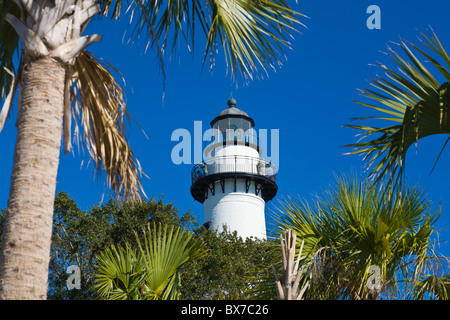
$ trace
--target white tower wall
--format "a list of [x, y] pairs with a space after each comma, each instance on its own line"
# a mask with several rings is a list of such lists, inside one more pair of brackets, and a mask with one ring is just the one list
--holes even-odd
[[216, 157], [225, 156], [234, 156], [232, 155], [246, 156], [259, 158], [259, 152], [254, 148], [248, 146], [242, 145], [234, 145], [230, 144], [232, 145], [218, 146], [214, 148]]
[[[246, 180], [241, 178], [233, 178], [224, 180], [223, 185], [218, 181], [215, 182], [214, 191], [208, 190], [208, 196], [203, 204], [204, 208], [204, 222], [210, 222], [210, 227], [219, 231], [223, 230], [225, 224], [229, 231], [237, 231], [239, 236], [244, 238], [251, 237], [266, 239], [265, 210], [265, 202], [260, 195], [260, 191], [256, 194], [255, 182], [251, 181], [247, 186]], [[206, 159], [206, 165], [208, 174], [239, 172], [254, 174], [258, 173], [259, 153], [255, 148], [243, 145], [220, 145], [215, 148], [214, 156]]]
[[[236, 230], [239, 236], [244, 238], [253, 237], [261, 239], [266, 239], [265, 210], [265, 203], [262, 198], [252, 193], [238, 192], [227, 192], [218, 194], [207, 198], [203, 204], [204, 208], [204, 220], [211, 222], [211, 228], [222, 232], [225, 224], [228, 230], [232, 232]], [[229, 181], [225, 184], [230, 187], [234, 182]], [[245, 189], [245, 182], [239, 180], [239, 184], [243, 184]]]

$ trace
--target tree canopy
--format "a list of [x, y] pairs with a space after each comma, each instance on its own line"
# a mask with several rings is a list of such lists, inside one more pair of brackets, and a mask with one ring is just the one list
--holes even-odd
[[[174, 203], [165, 203], [164, 198], [135, 201], [131, 200], [126, 201], [112, 200], [100, 205], [95, 205], [84, 211], [79, 208], [75, 200], [66, 192], [59, 192], [55, 198], [55, 205], [50, 266], [48, 299], [60, 300], [65, 299], [96, 299], [100, 298], [94, 287], [97, 269], [96, 258], [111, 246], [129, 247], [138, 250], [135, 231], [142, 236], [147, 224], [158, 224], [171, 226], [194, 232], [195, 238], [200, 238], [204, 241], [208, 254], [201, 259], [189, 262], [179, 268], [182, 279], [182, 294], [185, 299], [214, 299], [251, 298], [248, 290], [255, 279], [270, 276], [270, 267], [279, 257], [279, 253], [270, 249], [269, 241], [253, 239], [243, 239], [235, 233], [226, 230], [220, 234], [200, 226], [198, 219], [190, 210], [181, 214]], [[72, 265], [79, 266], [81, 274], [81, 288], [68, 290], [67, 281], [70, 275], [66, 269]], [[0, 210], [0, 234], [2, 230], [5, 210]]]

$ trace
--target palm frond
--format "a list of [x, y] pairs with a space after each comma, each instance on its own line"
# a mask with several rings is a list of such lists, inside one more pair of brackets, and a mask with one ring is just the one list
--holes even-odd
[[108, 185], [121, 196], [139, 198], [144, 193], [140, 179], [143, 173], [140, 165], [129, 145], [126, 136], [126, 121], [130, 119], [125, 103], [123, 89], [113, 75], [112, 72], [118, 73], [112, 66], [86, 51], [82, 51], [77, 57], [73, 67], [72, 86], [72, 109], [76, 124], [75, 133], [78, 137], [79, 133], [78, 122], [83, 128], [82, 140], [86, 145], [90, 155], [95, 164], [96, 172], [106, 171]]
[[[296, 18], [303, 15], [291, 9], [287, 2], [283, 0], [256, 1], [240, 0], [231, 1], [223, 0], [210, 0], [206, 1], [196, 0], [163, 1], [153, 0], [135, 0], [130, 2], [128, 9], [131, 13], [131, 18], [136, 18], [132, 38], [137, 39], [146, 37], [146, 49], [156, 46], [158, 51], [159, 60], [164, 73], [163, 53], [169, 52], [173, 54], [179, 46], [180, 39], [187, 44], [189, 50], [194, 48], [198, 28], [206, 37], [206, 44], [204, 58], [204, 65], [209, 60], [211, 68], [215, 65], [215, 58], [218, 45], [222, 46], [227, 67], [231, 70], [234, 76], [239, 73], [245, 77], [252, 78], [254, 74], [267, 73], [268, 68], [275, 68], [281, 64], [284, 57], [283, 49], [290, 46], [289, 38], [296, 30], [296, 25], [304, 25]], [[104, 15], [110, 13], [112, 17], [119, 17], [124, 3], [120, 1], [101, 1]]]
[[5, 18], [8, 13], [16, 17], [20, 15], [20, 10], [16, 4], [11, 0], [0, 0], [0, 87], [1, 99], [4, 99], [4, 103], [0, 115], [0, 132], [2, 131], [5, 121], [9, 116], [19, 78], [17, 70], [21, 68], [14, 65], [14, 60], [19, 57], [19, 36], [11, 25]]
[[[408, 188], [401, 191], [386, 186], [382, 190], [364, 180], [343, 177], [338, 179], [336, 185], [326, 191], [311, 205], [302, 200], [290, 199], [284, 200], [274, 218], [280, 234], [285, 229], [294, 229], [298, 238], [304, 240], [302, 262], [306, 265], [311, 281], [310, 295], [317, 297], [330, 298], [366, 298], [370, 295], [378, 295], [368, 289], [366, 285], [370, 275], [368, 271], [371, 266], [378, 266], [383, 284], [383, 288], [391, 290], [395, 286], [397, 277], [401, 274], [403, 279], [415, 280], [422, 275], [426, 261], [434, 257], [430, 249], [430, 239], [435, 231], [433, 225], [439, 216], [439, 211], [429, 212], [430, 203], [418, 188]], [[415, 268], [412, 272], [407, 267], [412, 261], [412, 256]]]
[[153, 224], [144, 229], [143, 240], [136, 235], [138, 246], [137, 250], [133, 249], [128, 244], [124, 247], [114, 246], [103, 251], [98, 257], [96, 281], [95, 287], [101, 298], [116, 300], [134, 299], [147, 300], [175, 300], [181, 298], [181, 277], [179, 269], [186, 262], [201, 258], [206, 254], [205, 245], [201, 239], [193, 238], [193, 233], [183, 229]]
[[449, 294], [450, 288], [450, 276], [439, 277], [435, 275], [431, 275], [426, 277], [419, 281], [415, 288], [414, 295], [415, 299], [424, 300], [422, 299], [444, 300], [448, 300], [450, 296]]
[[[404, 171], [406, 155], [409, 147], [424, 137], [436, 134], [450, 134], [450, 125], [448, 118], [449, 94], [449, 84], [441, 81], [440, 76], [446, 81], [450, 80], [449, 67], [450, 58], [445, 51], [434, 31], [431, 37], [427, 37], [422, 33], [423, 39], [421, 43], [443, 60], [443, 64], [439, 62], [423, 49], [413, 43], [402, 40], [398, 46], [403, 55], [389, 48], [389, 54], [396, 68], [390, 68], [383, 64], [377, 64], [386, 76], [369, 81], [373, 89], [361, 90], [362, 96], [375, 102], [373, 103], [357, 102], [382, 114], [382, 116], [370, 117], [371, 119], [394, 122], [394, 125], [383, 127], [348, 125], [346, 127], [363, 131], [359, 142], [345, 146], [354, 148], [349, 154], [363, 154], [370, 170], [370, 176], [379, 182], [385, 177], [389, 176], [388, 183], [393, 184], [401, 182]], [[439, 71], [435, 76], [421, 60], [426, 60]]]
[[198, 259], [202, 257], [206, 254], [205, 245], [201, 239], [194, 239], [192, 233], [184, 229], [177, 228], [153, 224], [148, 226], [146, 232], [144, 232], [142, 241], [137, 238], [140, 250], [145, 257], [146, 268], [151, 271], [146, 278], [146, 283], [152, 293], [150, 298], [157, 299], [177, 299], [180, 297], [179, 288], [179, 275], [177, 270], [186, 262]]
[[0, 0], [0, 91], [2, 94], [9, 91], [11, 86], [11, 78], [5, 69], [6, 68], [10, 70], [15, 74], [16, 74], [14, 63], [14, 57], [18, 56], [19, 44], [19, 38], [17, 33], [11, 25], [4, 19], [7, 13], [11, 14], [17, 17], [20, 15], [20, 8], [11, 0]]
[[119, 300], [136, 300], [140, 298], [144, 286], [145, 272], [145, 266], [142, 255], [138, 254], [127, 244], [125, 247], [113, 246], [106, 249], [100, 254], [98, 258], [95, 288], [102, 299]]
[[122, 0], [100, 0], [98, 2], [101, 7], [101, 11], [104, 16], [106, 16], [110, 15], [112, 19], [117, 19], [121, 16], [123, 3], [122, 4]]
[[210, 54], [212, 66], [214, 64], [217, 42], [222, 45], [226, 62], [231, 69], [234, 75], [241, 72], [244, 76], [252, 78], [252, 74], [257, 74], [261, 71], [267, 74], [268, 67], [275, 70], [282, 64], [283, 47], [289, 48], [290, 43], [287, 38], [295, 30], [294, 25], [300, 22], [296, 18], [297, 13], [291, 9], [285, 1], [255, 1], [239, 0], [235, 1], [217, 0], [211, 1], [212, 13], [212, 18], [208, 35], [206, 52]]

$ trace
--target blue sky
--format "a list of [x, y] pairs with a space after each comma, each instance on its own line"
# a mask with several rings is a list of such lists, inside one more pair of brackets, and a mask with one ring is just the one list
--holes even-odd
[[[349, 150], [342, 146], [356, 141], [354, 130], [343, 128], [342, 125], [351, 123], [351, 118], [368, 115], [368, 111], [352, 102], [359, 98], [357, 88], [367, 87], [366, 80], [375, 76], [380, 70], [370, 65], [376, 60], [390, 62], [382, 52], [390, 41], [398, 41], [400, 36], [414, 42], [419, 31], [427, 31], [430, 26], [435, 30], [446, 48], [450, 48], [450, 31], [448, 27], [448, 15], [450, 4], [448, 0], [411, 1], [363, 0], [326, 1], [300, 0], [298, 4], [291, 0], [292, 7], [310, 18], [301, 20], [308, 28], [299, 27], [301, 34], [297, 34], [292, 42], [292, 50], [286, 50], [287, 60], [281, 69], [269, 72], [268, 78], [257, 80], [245, 85], [239, 80], [237, 85], [231, 81], [220, 54], [213, 72], [202, 70], [202, 46], [196, 46], [194, 56], [181, 46], [180, 55], [165, 61], [166, 83], [164, 91], [155, 53], [142, 54], [142, 45], [129, 45], [123, 41], [127, 17], [118, 22], [106, 20], [92, 21], [85, 34], [99, 33], [103, 35], [103, 41], [88, 48], [115, 66], [126, 79], [126, 92], [129, 111], [146, 133], [148, 140], [137, 126], [130, 125], [129, 140], [134, 151], [149, 179], [145, 179], [143, 185], [148, 196], [158, 198], [164, 195], [164, 202], [174, 202], [182, 213], [189, 209], [202, 220], [203, 209], [201, 204], [194, 201], [189, 192], [191, 164], [175, 165], [171, 159], [171, 150], [177, 143], [170, 140], [173, 130], [184, 128], [193, 133], [194, 121], [202, 121], [205, 131], [210, 121], [224, 109], [232, 91], [238, 107], [247, 112], [255, 121], [257, 129], [280, 129], [280, 166], [277, 178], [279, 190], [277, 197], [267, 204], [267, 211], [271, 211], [283, 197], [292, 196], [308, 199], [335, 182], [335, 175], [351, 171], [363, 172], [361, 157], [342, 155]], [[432, 208], [442, 205], [442, 215], [436, 226], [441, 230], [450, 226], [450, 156], [447, 148], [433, 174], [429, 174], [435, 159], [446, 137], [431, 137], [419, 142], [418, 148], [412, 148], [408, 155], [406, 175], [408, 182], [420, 185], [433, 202]], [[83, 210], [109, 198], [102, 179], [97, 180], [87, 156], [80, 155], [75, 147], [74, 154], [61, 155], [57, 191], [67, 191]], [[15, 113], [0, 135], [0, 208], [6, 208], [8, 196], [16, 130], [14, 124], [16, 117]], [[366, 26], [367, 15], [366, 10], [369, 5], [378, 5], [381, 10], [381, 30], [369, 30]], [[450, 257], [450, 231], [440, 230], [441, 251]]]

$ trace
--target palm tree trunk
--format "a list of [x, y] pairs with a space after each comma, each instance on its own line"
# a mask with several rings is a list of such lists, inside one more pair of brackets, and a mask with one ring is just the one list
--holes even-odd
[[39, 58], [24, 65], [21, 77], [21, 95], [19, 101], [18, 128], [6, 221], [3, 232], [2, 249], [0, 255], [0, 299], [46, 299], [50, 253], [54, 201], [62, 132], [62, 126], [64, 99], [64, 89], [66, 69], [62, 64], [50, 58]]

